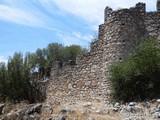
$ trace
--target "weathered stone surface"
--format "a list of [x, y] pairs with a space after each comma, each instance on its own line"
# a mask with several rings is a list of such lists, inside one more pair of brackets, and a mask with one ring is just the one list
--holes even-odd
[[131, 102], [130, 101], [129, 106], [135, 106], [136, 104], [136, 102]]
[[41, 112], [42, 104], [38, 104], [34, 105], [35, 104], [31, 105], [30, 105], [26, 111], [25, 113], [29, 115], [34, 113], [37, 112], [35, 113], [40, 113]]
[[60, 115], [53, 120], [66, 120], [66, 116], [62, 115]]
[[53, 110], [51, 106], [47, 104], [42, 106], [42, 111], [41, 109], [42, 113], [43, 114], [44, 114], [48, 116], [52, 114], [53, 112]]
[[[129, 106], [129, 104], [120, 104], [115, 102], [115, 104], [106, 102], [74, 102], [66, 103], [62, 105], [56, 105], [50, 106], [46, 103], [43, 104], [41, 112], [33, 112], [32, 114], [28, 114], [28, 112], [27, 111], [35, 106], [39, 106], [38, 104], [26, 105], [25, 104], [23, 108], [19, 108], [18, 112], [16, 108], [16, 106], [20, 106], [18, 105], [13, 106], [13, 107], [10, 111], [10, 112], [3, 115], [0, 115], [0, 119], [3, 120], [89, 120], [96, 119], [94, 120], [101, 119], [107, 119], [111, 118], [114, 120], [158, 120], [160, 117], [160, 110], [159, 103], [155, 101], [156, 102], [149, 102], [151, 107], [147, 108], [149, 107], [142, 106], [142, 103], [137, 103], [133, 106]], [[44, 114], [44, 112], [46, 108], [54, 108], [53, 113], [49, 114]], [[118, 110], [113, 110], [113, 108], [115, 108]], [[34, 111], [36, 110], [31, 110]]]
[[92, 103], [90, 102], [86, 102], [88, 103], [84, 103], [83, 106], [84, 107], [88, 107], [92, 106]]
[[10, 106], [10, 111], [8, 110], [9, 106], [8, 108], [9, 105], [4, 106], [5, 110], [6, 109], [2, 116], [0, 116], [0, 119], [5, 120], [40, 120], [41, 117], [40, 116], [42, 104], [37, 104], [23, 105], [19, 103], [19, 106], [18, 104], [16, 105], [12, 104], [11, 108]]
[[159, 103], [160, 103], [160, 99], [157, 99], [156, 102]]
[[135, 7], [127, 9], [112, 10], [110, 7], [106, 7], [104, 19], [104, 23], [99, 26], [99, 30], [98, 39], [91, 44], [91, 51], [83, 55], [77, 57], [75, 64], [66, 66], [63, 62], [60, 68], [56, 61], [52, 69], [51, 75], [52, 77], [49, 84], [49, 88], [47, 91], [47, 100], [53, 99], [54, 102], [57, 98], [60, 102], [82, 101], [107, 101], [110, 97], [112, 90], [111, 85], [109, 79], [108, 67], [115, 61], [120, 61], [128, 56], [128, 51], [134, 50], [138, 44], [148, 38], [152, 37], [156, 37], [160, 36], [160, 14], [158, 11], [160, 6], [160, 2], [157, 2], [157, 11], [153, 12], [146, 12], [145, 7], [146, 7], [144, 3], [137, 3]]
[[50, 118], [46, 118], [45, 120], [53, 120], [53, 118], [51, 116]]
[[102, 111], [103, 114], [108, 114], [109, 112], [109, 108], [104, 108]]
[[94, 118], [90, 117], [88, 118], [86, 119], [88, 120], [96, 120]]
[[[46, 100], [47, 106], [42, 106], [42, 104], [33, 104], [19, 110], [14, 109], [14, 104], [4, 108], [0, 104], [0, 114], [2, 110], [3, 115], [0, 118], [1, 120], [66, 120], [68, 116], [77, 112], [81, 112], [87, 120], [94, 120], [94, 117], [88, 117], [94, 114], [98, 114], [98, 116], [113, 113], [122, 115], [125, 120], [143, 120], [160, 119], [160, 99], [154, 100], [152, 105], [148, 102], [144, 102], [139, 105], [133, 101], [126, 105], [122, 105], [118, 103], [112, 104], [106, 106], [105, 104], [101, 108], [97, 105], [95, 108], [93, 102], [95, 102], [98, 104], [103, 101], [109, 101], [112, 90], [111, 85], [109, 78], [108, 67], [115, 61], [120, 61], [124, 59], [128, 56], [128, 51], [134, 50], [140, 42], [148, 38], [153, 37], [160, 39], [160, 1], [158, 0], [157, 3], [157, 11], [153, 12], [146, 12], [144, 3], [137, 3], [136, 6], [128, 9], [121, 9], [113, 11], [110, 7], [106, 7], [105, 13], [104, 23], [99, 26], [98, 40], [91, 43], [91, 51], [87, 53], [78, 57], [75, 62], [70, 60], [67, 64], [58, 61], [53, 64], [51, 75], [51, 79], [46, 82], [43, 82], [42, 89], [43, 93], [46, 93], [47, 93]], [[61, 106], [61, 107], [53, 118], [49, 116], [54, 112], [52, 108], [55, 108]], [[80, 107], [73, 103], [83, 101]], [[46, 119], [40, 118], [44, 114], [47, 116]], [[72, 102], [68, 106], [63, 104], [68, 102]], [[78, 120], [77, 116], [71, 119]], [[63, 107], [60, 105], [64, 105]], [[117, 119], [119, 119], [116, 115]]]
[[131, 113], [139, 113], [143, 112], [142, 108], [140, 107], [136, 107], [138, 106], [134, 107], [136, 106], [129, 106], [122, 108], [121, 113], [126, 113], [124, 114]]
[[160, 118], [160, 112], [156, 112], [152, 115], [153, 117], [154, 118]]
[[113, 107], [112, 110], [116, 112], [118, 112], [118, 109], [120, 108]]
[[143, 102], [140, 104], [144, 107], [149, 108], [150, 107], [150, 103], [148, 102]]

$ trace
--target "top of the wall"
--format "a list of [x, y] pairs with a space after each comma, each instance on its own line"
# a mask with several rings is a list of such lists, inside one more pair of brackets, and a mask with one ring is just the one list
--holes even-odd
[[[106, 23], [108, 18], [113, 17], [113, 14], [114, 15], [118, 15], [120, 13], [121, 14], [130, 13], [134, 13], [134, 12], [138, 13], [138, 14], [143, 16], [144, 14], [145, 16], [146, 10], [146, 4], [142, 2], [137, 3], [134, 7], [126, 8], [124, 8], [115, 10], [111, 10], [113, 9], [108, 6], [105, 8], [105, 16], [104, 14], [105, 18], [105, 23]], [[157, 12], [160, 11], [160, 0], [157, 0]], [[115, 17], [117, 16], [114, 16]]]
[[135, 6], [128, 9], [126, 8], [120, 9], [113, 11], [112, 8], [111, 9], [108, 5], [105, 9], [105, 18], [104, 16], [105, 20], [104, 20], [106, 24], [107, 22], [110, 18], [116, 17], [115, 18], [120, 16], [118, 15], [123, 15], [133, 13], [138, 13], [140, 15], [144, 15], [146, 12], [146, 7], [145, 3], [140, 2], [135, 5]]
[[135, 6], [128, 9], [126, 8], [120, 9], [113, 11], [112, 8], [111, 9], [108, 5], [105, 9], [105, 22], [106, 22], [108, 18], [113, 17], [113, 15], [120, 14], [118, 13], [124, 14], [128, 12], [129, 13], [133, 12], [137, 12], [142, 15], [144, 15], [145, 12], [146, 14], [146, 7], [145, 3], [140, 2], [135, 5]]

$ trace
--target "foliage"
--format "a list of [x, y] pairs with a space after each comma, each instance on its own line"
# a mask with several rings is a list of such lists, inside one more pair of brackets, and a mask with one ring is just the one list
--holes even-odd
[[50, 43], [47, 47], [47, 48], [42, 49], [38, 49], [33, 53], [27, 52], [24, 57], [21, 53], [19, 53], [15, 52], [13, 56], [9, 58], [7, 65], [4, 63], [0, 63], [0, 101], [10, 100], [11, 101], [16, 101], [27, 100], [32, 103], [36, 101], [43, 100], [41, 91], [38, 88], [37, 83], [36, 85], [37, 80], [49, 78], [52, 65], [53, 61], [62, 61], [66, 62], [70, 60], [75, 60], [77, 55], [83, 54], [83, 53], [87, 51], [85, 49], [80, 47], [81, 46], [73, 45], [64, 47], [62, 44], [54, 43]]
[[64, 50], [65, 54], [65, 61], [72, 60], [74, 60], [75, 61], [77, 56], [82, 54], [86, 52], [87, 50], [86, 49], [82, 49], [80, 46], [76, 45], [72, 45], [70, 46], [66, 46]]
[[134, 53], [130, 54], [128, 58], [124, 61], [113, 64], [110, 68], [110, 74], [115, 96], [117, 99], [127, 101], [136, 100], [140, 100], [151, 99], [155, 97], [158, 97], [160, 93], [160, 86], [159, 88], [160, 82], [160, 48], [158, 42], [154, 39], [150, 39], [140, 44]]
[[5, 64], [6, 63], [0, 63], [0, 95], [1, 101], [7, 100], [16, 101], [24, 100], [24, 99], [29, 101], [30, 102], [35, 102], [36, 100], [36, 94], [38, 93], [38, 89], [36, 89], [32, 84], [31, 86], [30, 79], [30, 69], [28, 68], [27, 59], [23, 59], [23, 57], [21, 53], [15, 53], [12, 58], [11, 56], [8, 61], [7, 68]]

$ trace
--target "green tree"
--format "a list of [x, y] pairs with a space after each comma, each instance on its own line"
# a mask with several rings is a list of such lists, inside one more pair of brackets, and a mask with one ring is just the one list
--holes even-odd
[[126, 101], [135, 100], [140, 100], [151, 99], [155, 97], [159, 97], [160, 91], [160, 86], [159, 88], [160, 82], [160, 48], [158, 43], [156, 39], [152, 39], [144, 42], [139, 45], [135, 52], [128, 56], [130, 57], [124, 61], [113, 64], [110, 68], [110, 71], [111, 79], [115, 94], [116, 98]]
[[28, 52], [25, 54], [25, 61], [28, 63], [26, 63], [28, 67], [31, 71], [32, 72], [34, 72], [37, 66], [37, 57], [36, 53], [32, 53]]
[[37, 83], [39, 79], [43, 79], [50, 76], [50, 74], [51, 68], [53, 64], [52, 63], [56, 61], [68, 62], [70, 60], [75, 60], [77, 55], [81, 54], [85, 52], [85, 49], [84, 49], [79, 46], [74, 45], [65, 47], [61, 44], [56, 43], [52, 43], [47, 46], [47, 48], [41, 49], [37, 49], [36, 52], [32, 52], [34, 53], [27, 52], [24, 57], [21, 53], [15, 52], [13, 56], [10, 57], [6, 66], [5, 63], [0, 63], [0, 100], [4, 101], [7, 100], [15, 101], [28, 100], [29, 102], [33, 102], [44, 99], [41, 96], [42, 94], [39, 89], [39, 85]]
[[18, 99], [17, 100], [21, 99], [22, 96], [20, 95], [23, 95], [23, 90], [22, 90], [23, 85], [22, 72], [20, 71], [23, 71], [23, 57], [21, 53], [15, 53], [12, 58], [11, 56], [8, 61], [8, 73], [9, 85], [10, 89], [9, 98], [14, 100]]
[[54, 43], [50, 43], [47, 48], [47, 58], [50, 66], [51, 65], [52, 65], [53, 62], [59, 60], [57, 61], [62, 61], [63, 59], [64, 53], [63, 52], [64, 48], [62, 44]]
[[7, 79], [7, 71], [6, 66], [4, 62], [1, 62], [0, 65], [0, 97], [1, 101], [6, 98], [7, 90], [8, 89], [7, 82], [8, 82]]
[[65, 49], [65, 59], [66, 61], [71, 60], [76, 60], [76, 58], [77, 56], [85, 53], [86, 51], [87, 50], [83, 48], [80, 46], [76, 45], [72, 45], [70, 46], [66, 46]]
[[45, 68], [47, 63], [46, 58], [47, 55], [46, 54], [45, 49], [40, 50], [42, 49], [37, 49], [36, 53], [36, 57], [37, 61], [36, 59], [37, 64], [36, 65], [38, 66], [36, 66], [38, 70], [39, 75], [39, 79], [42, 79], [44, 77], [45, 73]]
[[29, 102], [33, 102], [37, 99], [36, 98], [35, 96], [38, 94], [39, 90], [33, 86], [35, 85], [33, 84], [31, 84], [31, 79], [30, 79], [31, 74], [29, 66], [27, 57], [23, 58], [23, 55], [20, 53], [16, 53], [11, 57], [9, 58], [7, 66], [3, 63], [0, 64], [0, 97], [2, 101], [8, 100], [15, 101], [28, 100]]

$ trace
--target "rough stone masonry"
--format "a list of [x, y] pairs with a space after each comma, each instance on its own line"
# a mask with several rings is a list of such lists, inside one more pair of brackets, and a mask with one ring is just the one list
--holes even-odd
[[90, 52], [81, 56], [77, 57], [76, 63], [74, 64], [65, 65], [58, 61], [54, 63], [51, 74], [51, 79], [47, 89], [47, 97], [46, 101], [51, 102], [63, 102], [86, 101], [108, 101], [110, 97], [111, 91], [111, 85], [109, 80], [108, 69], [109, 66], [112, 62], [121, 60], [126, 57], [128, 52], [132, 50], [142, 41], [146, 39], [152, 37], [157, 37], [160, 41], [160, 0], [157, 0], [157, 11], [153, 12], [146, 12], [145, 3], [137, 3], [135, 7], [132, 7], [128, 9], [122, 9], [114, 11], [109, 7], [105, 7], [104, 23], [99, 26], [99, 33], [98, 40], [91, 44], [91, 48]]

